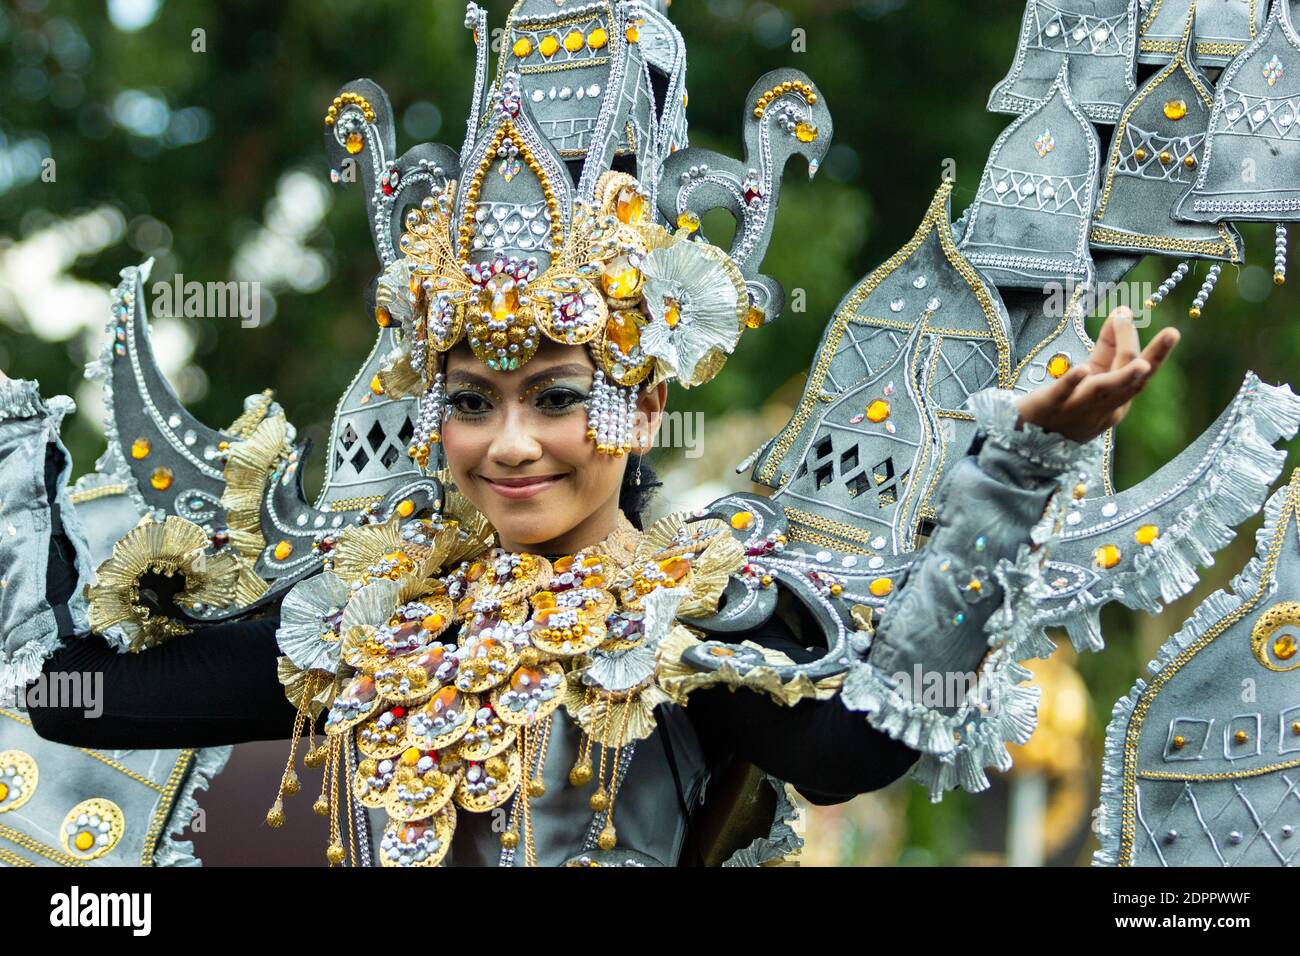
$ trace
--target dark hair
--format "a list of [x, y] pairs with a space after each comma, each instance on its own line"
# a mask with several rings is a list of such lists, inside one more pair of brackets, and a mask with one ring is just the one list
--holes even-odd
[[[641, 455], [631, 454], [628, 458], [628, 462], [620, 491], [619, 506], [636, 530], [644, 530], [644, 514], [654, 493], [662, 484], [650, 464]], [[640, 484], [635, 483], [639, 472]]]

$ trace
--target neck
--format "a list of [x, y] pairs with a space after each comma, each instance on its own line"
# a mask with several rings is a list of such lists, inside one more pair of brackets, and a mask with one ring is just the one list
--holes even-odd
[[610, 508], [601, 508], [560, 536], [542, 542], [524, 543], [503, 538], [498, 534], [499, 546], [506, 551], [555, 556], [572, 554], [602, 542], [616, 532], [636, 531], [619, 507], [615, 499]]

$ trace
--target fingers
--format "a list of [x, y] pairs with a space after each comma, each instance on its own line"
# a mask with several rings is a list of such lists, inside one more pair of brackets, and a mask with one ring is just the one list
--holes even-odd
[[1125, 366], [1114, 370], [1089, 376], [1074, 396], [1074, 400], [1094, 405], [1114, 408], [1129, 402], [1141, 389], [1151, 374], [1152, 366], [1145, 358], [1136, 358]]
[[1034, 393], [1040, 395], [1044, 402], [1052, 404], [1060, 404], [1067, 400], [1081, 383], [1090, 376], [1087, 367], [1083, 365], [1077, 365], [1072, 367], [1058, 379]]
[[1127, 365], [1137, 357], [1141, 349], [1140, 340], [1133, 319], [1132, 311], [1124, 306], [1120, 306], [1111, 313], [1109, 320], [1113, 324], [1116, 344], [1110, 368], [1114, 370], [1122, 368]]
[[1112, 366], [1112, 362], [1116, 349], [1116, 332], [1114, 318], [1115, 314], [1113, 311], [1103, 324], [1096, 343], [1089, 357], [1089, 363], [1095, 367], [1104, 370], [1109, 370]]

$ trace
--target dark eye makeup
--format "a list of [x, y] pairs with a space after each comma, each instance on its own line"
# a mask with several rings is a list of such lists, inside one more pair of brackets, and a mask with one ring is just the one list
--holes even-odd
[[[541, 412], [551, 415], [563, 415], [576, 408], [583, 407], [589, 396], [589, 390], [579, 384], [561, 384], [554, 381], [547, 381], [531, 388], [521, 397], [521, 401], [530, 403]], [[500, 400], [497, 396], [471, 385], [465, 385], [458, 387], [454, 386], [446, 400], [452, 416], [462, 420], [480, 419], [489, 414]]]

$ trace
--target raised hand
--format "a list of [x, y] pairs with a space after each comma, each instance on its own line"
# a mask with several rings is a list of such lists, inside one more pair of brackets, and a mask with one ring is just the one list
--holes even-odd
[[1126, 414], [1133, 399], [1159, 369], [1179, 340], [1181, 334], [1174, 328], [1162, 329], [1142, 351], [1131, 309], [1121, 306], [1110, 314], [1087, 361], [1072, 368], [1054, 382], [1025, 395], [1018, 401], [1021, 419], [1077, 442], [1089, 441], [1120, 422]]

